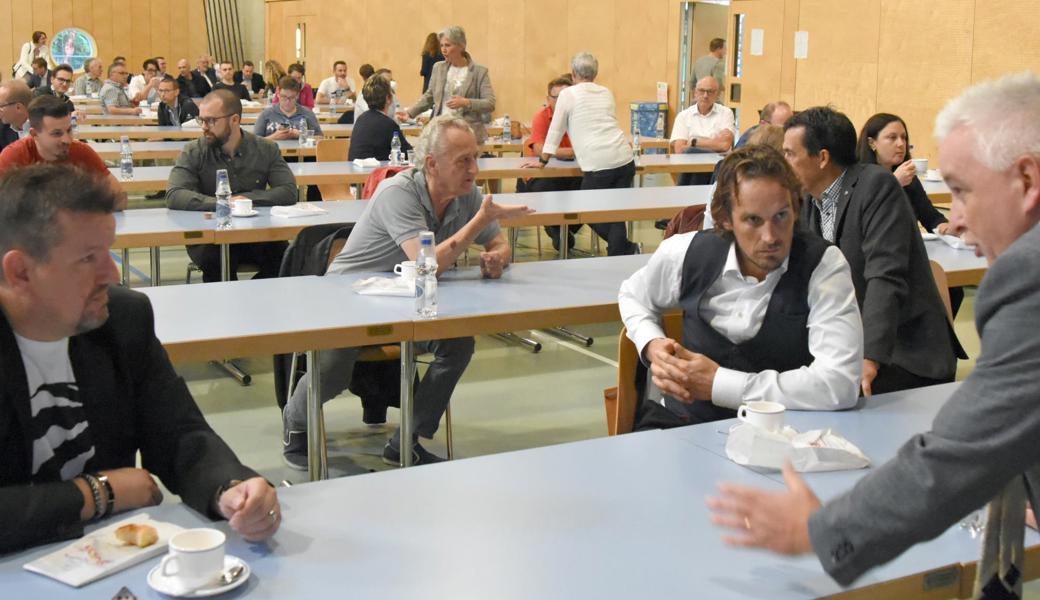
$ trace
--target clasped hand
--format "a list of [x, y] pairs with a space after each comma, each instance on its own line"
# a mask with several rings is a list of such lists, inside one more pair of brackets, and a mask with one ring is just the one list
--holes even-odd
[[663, 338], [657, 338], [648, 343], [644, 351], [645, 358], [650, 362], [650, 369], [653, 383], [663, 392], [685, 403], [691, 403], [695, 400], [711, 401], [712, 396], [712, 387], [719, 365], [705, 355], [690, 351], [674, 340]]

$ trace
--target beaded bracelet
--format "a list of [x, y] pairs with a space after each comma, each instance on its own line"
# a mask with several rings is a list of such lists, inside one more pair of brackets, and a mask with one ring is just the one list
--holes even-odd
[[94, 513], [90, 520], [93, 521], [99, 519], [102, 515], [103, 508], [101, 487], [96, 477], [89, 473], [85, 473], [80, 476], [88, 485], [90, 488], [94, 503]]

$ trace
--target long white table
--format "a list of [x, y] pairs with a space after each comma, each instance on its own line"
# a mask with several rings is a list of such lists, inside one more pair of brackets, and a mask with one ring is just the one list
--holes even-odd
[[[213, 526], [228, 532], [228, 553], [248, 561], [254, 575], [233, 596], [260, 600], [292, 598], [403, 598], [407, 597], [520, 599], [709, 598], [716, 600], [799, 599], [829, 595], [863, 598], [959, 597], [971, 563], [978, 557], [979, 543], [957, 527], [870, 572], [845, 590], [831, 581], [814, 556], [791, 558], [726, 546], [721, 541], [722, 530], [711, 526], [704, 500], [722, 479], [780, 491], [776, 475], [739, 467], [718, 454], [714, 442], [733, 420], [677, 430], [638, 433], [294, 486], [278, 490], [283, 516], [282, 527], [270, 543], [246, 544], [222, 522], [214, 523], [179, 504], [169, 503], [146, 510], [152, 517], [188, 527]], [[890, 453], [934, 412], [947, 390], [943, 387], [875, 397], [858, 412], [792, 414], [789, 422], [807, 425], [837, 418], [844, 433], [876, 442], [853, 439], [879, 460]], [[156, 558], [78, 590], [21, 569], [22, 564], [61, 547], [60, 543], [0, 557], [0, 581], [10, 598], [109, 599], [124, 584], [141, 600], [164, 598], [146, 586], [145, 576], [159, 562]], [[867, 471], [809, 475], [810, 483], [826, 497], [847, 488]], [[1029, 532], [1026, 544], [1036, 546], [1038, 534]], [[1030, 550], [1026, 564], [1037, 560]]]
[[[76, 138], [82, 140], [117, 140], [126, 135], [132, 140], [188, 140], [198, 138], [201, 134], [201, 128], [170, 126], [143, 125], [84, 125], [77, 128]], [[352, 132], [353, 124], [322, 124], [322, 133], [324, 137], [333, 138], [349, 138]], [[251, 127], [246, 126], [247, 131], [252, 131]]]

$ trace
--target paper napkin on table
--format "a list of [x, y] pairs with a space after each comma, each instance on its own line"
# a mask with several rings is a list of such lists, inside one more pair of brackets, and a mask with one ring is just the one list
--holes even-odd
[[354, 292], [361, 295], [374, 295], [408, 297], [415, 297], [415, 285], [414, 280], [407, 280], [402, 277], [382, 277], [374, 276], [355, 281], [352, 285]]
[[352, 161], [354, 165], [360, 167], [364, 168], [371, 167], [377, 167], [381, 164], [377, 159], [373, 158], [366, 158], [364, 159], [356, 159]]
[[974, 250], [974, 245], [967, 244], [962, 238], [952, 235], [939, 234], [939, 238], [949, 246], [957, 250]]
[[271, 208], [271, 216], [283, 218], [295, 218], [327, 214], [327, 211], [310, 203], [303, 202], [290, 206], [275, 206]]
[[[148, 559], [164, 553], [171, 537], [184, 529], [180, 526], [150, 519], [149, 515], [141, 513], [94, 531], [58, 550], [23, 565], [24, 569], [47, 576], [73, 587], [79, 587], [123, 570]], [[158, 542], [144, 548], [128, 545], [116, 538], [115, 529], [128, 524], [146, 524], [155, 528], [158, 535]]]
[[870, 465], [870, 461], [860, 449], [839, 434], [827, 429], [800, 433], [786, 425], [781, 432], [773, 432], [742, 422], [730, 430], [726, 445], [726, 456], [739, 465], [780, 469], [785, 461], [789, 459], [796, 471], [805, 472], [861, 469]]

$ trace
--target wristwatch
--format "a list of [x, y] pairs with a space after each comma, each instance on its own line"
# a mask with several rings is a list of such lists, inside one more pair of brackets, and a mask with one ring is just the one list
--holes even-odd
[[544, 166], [548, 164], [549, 160], [549, 159], [542, 157], [544, 156], [539, 156], [538, 159], [539, 163]]
[[698, 138], [697, 137], [693, 137], [691, 141], [691, 147], [696, 147], [697, 145]]

